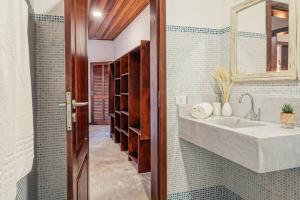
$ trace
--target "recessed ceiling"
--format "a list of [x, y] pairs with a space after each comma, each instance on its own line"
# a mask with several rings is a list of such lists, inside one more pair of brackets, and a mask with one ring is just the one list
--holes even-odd
[[[108, 40], [113, 40], [130, 24], [149, 3], [149, 0], [91, 0], [90, 5], [89, 28], [89, 39]], [[98, 17], [95, 17], [94, 12], [102, 12], [102, 16]]]

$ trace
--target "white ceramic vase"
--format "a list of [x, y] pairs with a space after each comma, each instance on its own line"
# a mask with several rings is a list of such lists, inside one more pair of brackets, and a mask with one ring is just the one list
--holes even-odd
[[213, 105], [213, 115], [216, 116], [220, 116], [221, 115], [222, 105], [220, 102], [214, 102]]
[[222, 115], [226, 117], [228, 117], [232, 116], [233, 113], [232, 108], [229, 102], [225, 102], [222, 109]]

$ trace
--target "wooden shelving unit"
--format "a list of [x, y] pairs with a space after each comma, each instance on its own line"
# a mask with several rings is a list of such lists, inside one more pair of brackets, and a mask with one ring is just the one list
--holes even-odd
[[115, 125], [114, 123], [115, 119], [115, 115], [114, 110], [115, 110], [114, 105], [115, 86], [114, 73], [114, 63], [110, 63], [109, 66], [109, 111], [111, 119], [110, 130], [110, 136], [114, 141], [115, 139], [114, 129]]
[[110, 103], [115, 105], [110, 105], [111, 111], [109, 112], [114, 113], [114, 124], [110, 127], [114, 135], [113, 138], [116, 143], [120, 143], [121, 151], [128, 151], [129, 160], [137, 163], [139, 173], [149, 172], [151, 167], [151, 150], [150, 115], [150, 41], [142, 41], [139, 46], [117, 60], [110, 65], [111, 71], [110, 98]]
[[141, 173], [145, 172], [149, 172], [151, 167], [151, 144], [150, 137], [151, 139], [150, 126], [150, 43], [143, 40], [140, 46], [129, 53], [129, 75], [129, 103], [129, 151], [130, 159], [137, 162], [138, 166], [138, 172]]
[[114, 130], [115, 140], [113, 140], [117, 143], [120, 143], [121, 139], [121, 131], [120, 127], [121, 123], [121, 114], [120, 110], [121, 102], [121, 91], [120, 84], [121, 86], [120, 75], [120, 60], [116, 60], [114, 63], [114, 87], [115, 94], [114, 97], [114, 106], [115, 110], [114, 111], [115, 115], [115, 119], [114, 124], [115, 125]]
[[121, 151], [128, 151], [128, 115], [124, 114], [128, 112], [128, 95], [123, 95], [126, 93], [128, 93], [128, 55], [125, 55], [120, 59], [121, 63], [121, 146]]

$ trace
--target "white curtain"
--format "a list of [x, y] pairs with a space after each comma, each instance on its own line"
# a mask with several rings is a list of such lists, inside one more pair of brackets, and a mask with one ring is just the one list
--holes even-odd
[[0, 0], [0, 200], [14, 200], [16, 196], [16, 185], [19, 180], [31, 171], [33, 160], [33, 118], [32, 101], [30, 71], [28, 36], [27, 32], [28, 24], [28, 8], [25, 0]]

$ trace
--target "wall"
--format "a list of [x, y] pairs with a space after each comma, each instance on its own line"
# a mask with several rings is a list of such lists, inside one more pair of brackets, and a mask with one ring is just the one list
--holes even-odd
[[150, 40], [150, 6], [148, 5], [139, 15], [119, 36], [114, 40], [115, 52], [115, 58], [119, 58], [120, 57], [132, 49], [136, 47], [140, 44], [141, 40]]
[[94, 62], [113, 61], [115, 58], [114, 54], [115, 52], [114, 45], [113, 41], [94, 40], [88, 40], [87, 46], [88, 50], [88, 57], [89, 63]]
[[66, 143], [65, 118], [65, 108], [57, 106], [61, 103], [65, 101], [65, 79], [64, 28], [64, 17], [44, 15], [35, 15], [36, 23], [36, 78], [37, 86], [36, 90], [37, 94], [37, 138], [37, 172], [38, 194], [38, 200], [45, 200], [58, 199], [62, 200], [66, 199], [67, 189]]
[[[200, 199], [222, 199], [222, 181], [220, 178], [222, 174], [221, 159], [217, 156], [205, 150], [178, 139], [177, 108], [175, 103], [176, 97], [181, 95], [192, 96], [202, 94], [209, 95], [213, 95], [212, 80], [209, 78], [215, 67], [221, 66], [224, 61], [222, 56], [223, 40], [222, 34], [227, 30], [218, 29], [229, 22], [229, 17], [224, 17], [224, 1], [215, 0], [211, 1], [207, 1], [189, 0], [189, 2], [177, 0], [167, 0], [167, 85], [168, 97], [167, 101], [168, 135], [168, 189], [169, 199], [180, 199], [185, 196], [195, 195]], [[197, 194], [192, 193], [197, 190]]]
[[203, 27], [218, 28], [222, 28], [225, 23], [229, 23], [230, 19], [229, 16], [226, 16], [223, 14], [227, 5], [224, 3], [229, 0], [224, 1], [220, 0], [201, 1], [197, 0], [181, 1], [183, 0], [167, 0], [167, 15], [166, 17], [168, 25], [177, 25], [182, 26], [182, 25], [194, 27]]
[[187, 194], [183, 192], [192, 191], [199, 191], [199, 189], [206, 189], [206, 192], [198, 192], [202, 194], [198, 199], [220, 199], [220, 195], [222, 191], [220, 187], [222, 185], [220, 177], [221, 173], [220, 161], [219, 157], [205, 150], [178, 139], [177, 108], [175, 103], [176, 97], [182, 95], [189, 96], [193, 96], [201, 94], [213, 94], [213, 90], [210, 86], [212, 81], [206, 78], [213, 72], [214, 66], [221, 66], [222, 60], [219, 56], [221, 52], [222, 43], [221, 32], [216, 32], [218, 29], [207, 29], [167, 25], [167, 30], [167, 118], [168, 142], [167, 146], [168, 154], [168, 189], [169, 199], [180, 199]]
[[[225, 12], [224, 21], [219, 21], [219, 7], [230, 7], [234, 1], [213, 1], [208, 4], [205, 0], [197, 1], [191, 0], [183, 2], [175, 0], [167, 0], [167, 61], [168, 121], [168, 199], [199, 199], [208, 200], [212, 199], [219, 200], [235, 199], [256, 200], [295, 200], [300, 199], [300, 168], [264, 174], [257, 174], [234, 163], [187, 142], [178, 139], [177, 124], [177, 109], [174, 98], [181, 95], [194, 96], [215, 96], [211, 75], [215, 68], [221, 66], [229, 67], [230, 51], [230, 29], [228, 21], [229, 9]], [[232, 94], [232, 101], [236, 100], [242, 93], [249, 92], [256, 98], [261, 97], [272, 97], [277, 100], [279, 96], [287, 102], [289, 97], [300, 97], [300, 81], [295, 81], [260, 81], [256, 82], [235, 83]], [[179, 14], [177, 22], [171, 15]], [[209, 17], [204, 20], [203, 13]], [[191, 19], [197, 17], [198, 21]]]

